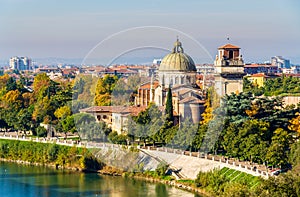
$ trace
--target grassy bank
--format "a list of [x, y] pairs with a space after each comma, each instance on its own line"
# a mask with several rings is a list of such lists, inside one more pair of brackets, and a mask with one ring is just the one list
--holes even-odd
[[36, 163], [49, 166], [54, 166], [57, 168], [69, 168], [76, 169], [82, 171], [96, 171], [101, 169], [105, 165], [99, 161], [85, 148], [72, 147], [54, 144], [23, 141], [13, 140], [8, 140], [0, 139], [0, 158], [10, 161], [22, 161], [27, 163], [36, 164]]

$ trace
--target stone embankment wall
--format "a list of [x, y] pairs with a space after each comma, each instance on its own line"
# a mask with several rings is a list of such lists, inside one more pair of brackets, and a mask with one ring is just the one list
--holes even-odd
[[125, 146], [107, 143], [79, 142], [69, 140], [65, 140], [53, 138], [29, 138], [24, 136], [22, 137], [17, 136], [0, 134], [0, 138], [4, 139], [8, 139], [30, 141], [44, 143], [55, 143], [61, 145], [83, 147], [89, 148], [97, 158], [108, 165], [131, 172], [149, 170], [155, 170], [161, 162], [166, 162], [174, 172], [176, 170], [176, 177], [183, 179], [195, 179], [200, 171], [206, 172], [218, 168], [220, 169], [226, 167], [250, 174], [254, 176], [261, 176], [264, 178], [268, 178], [269, 174], [265, 171], [263, 166], [255, 165], [248, 165], [244, 162], [240, 162], [223, 158], [215, 155], [204, 155], [197, 152], [189, 152], [176, 149], [164, 148], [152, 148], [148, 147], [143, 149], [137, 149]]
[[250, 174], [254, 176], [260, 176], [264, 178], [268, 178], [269, 174], [265, 171], [259, 169], [259, 166], [247, 165], [244, 163], [225, 159], [218, 156], [208, 155], [201, 155], [195, 152], [186, 154], [186, 151], [182, 151], [168, 148], [158, 148], [154, 149], [148, 148], [146, 149], [141, 149], [141, 151], [155, 158], [163, 160], [169, 164], [172, 169], [176, 169], [183, 178], [191, 179], [195, 179], [199, 171], [206, 172], [217, 168], [218, 169], [225, 167], [243, 172]]

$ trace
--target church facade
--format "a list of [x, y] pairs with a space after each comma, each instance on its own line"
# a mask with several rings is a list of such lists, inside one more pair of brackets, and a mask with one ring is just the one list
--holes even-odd
[[181, 43], [178, 39], [174, 44], [172, 52], [168, 54], [163, 58], [159, 67], [157, 79], [151, 78], [151, 81], [143, 84], [138, 88], [138, 93], [135, 99], [135, 106], [147, 106], [151, 103], [153, 103], [160, 107], [165, 107], [168, 89], [171, 88], [172, 92], [172, 97], [174, 116], [178, 117], [179, 122], [187, 118], [189, 118], [193, 122], [198, 124], [201, 119], [201, 115], [204, 110], [204, 104], [205, 102], [203, 96], [202, 91], [196, 84], [196, 68], [195, 64], [193, 60], [189, 55], [185, 53]]

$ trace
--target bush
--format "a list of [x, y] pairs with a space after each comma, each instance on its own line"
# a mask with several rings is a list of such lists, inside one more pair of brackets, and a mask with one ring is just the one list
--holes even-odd
[[169, 166], [169, 165], [164, 162], [161, 162], [157, 167], [155, 171], [156, 172], [158, 176], [164, 176], [165, 175], [167, 170]]
[[119, 134], [115, 131], [113, 132], [111, 132], [108, 136], [109, 141], [115, 144], [121, 144], [126, 145], [127, 143], [127, 138], [128, 140], [127, 136], [123, 135], [117, 135]]
[[43, 127], [40, 126], [36, 128], [36, 135], [39, 137], [46, 137], [47, 135], [47, 130]]

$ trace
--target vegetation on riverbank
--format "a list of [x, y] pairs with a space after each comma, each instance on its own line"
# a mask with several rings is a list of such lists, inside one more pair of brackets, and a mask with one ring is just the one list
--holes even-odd
[[49, 166], [50, 165], [55, 166], [61, 168], [69, 168], [76, 169], [82, 171], [97, 171], [103, 168], [104, 164], [96, 159], [91, 152], [84, 148], [72, 147], [54, 144], [23, 141], [11, 140], [6, 140], [0, 139], [0, 158], [13, 161], [23, 160], [21, 161], [32, 163], [32, 164], [37, 163]]

